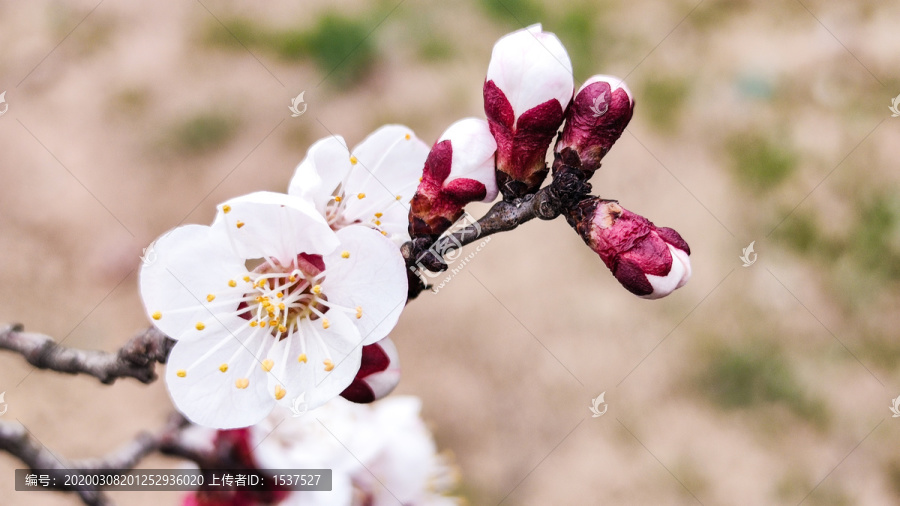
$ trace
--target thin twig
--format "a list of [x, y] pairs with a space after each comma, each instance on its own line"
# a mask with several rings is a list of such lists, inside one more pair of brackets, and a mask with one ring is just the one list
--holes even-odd
[[39, 441], [20, 423], [0, 422], [0, 449], [16, 457], [33, 470], [40, 470], [56, 480], [50, 489], [76, 492], [84, 504], [91, 506], [108, 506], [114, 504], [95, 487], [88, 486], [66, 487], [64, 476], [78, 470], [113, 469], [126, 470], [134, 468], [144, 457], [157, 451], [167, 454], [174, 454], [182, 446], [179, 435], [189, 422], [180, 415], [176, 414], [171, 416], [164, 429], [156, 434], [140, 433], [131, 441], [104, 457], [92, 459], [72, 460], [59, 457], [48, 449]]
[[90, 350], [82, 350], [61, 346], [49, 336], [39, 333], [25, 332], [22, 324], [12, 324], [0, 329], [0, 349], [5, 349], [19, 353], [31, 364], [37, 368], [72, 374], [87, 374], [95, 377], [105, 384], [110, 384], [120, 377], [132, 377], [145, 384], [156, 380], [155, 366], [156, 362], [165, 363], [175, 342], [153, 327], [140, 332], [132, 338], [116, 353]]
[[510, 231], [535, 218], [546, 220], [555, 219], [586, 197], [592, 188], [587, 181], [588, 175], [583, 173], [578, 169], [564, 164], [558, 159], [554, 166], [554, 178], [552, 182], [534, 194], [511, 202], [501, 201], [493, 205], [485, 215], [474, 224], [459, 229], [443, 236], [432, 243], [423, 238], [418, 238], [401, 245], [401, 251], [406, 261], [409, 287], [408, 298], [413, 299], [427, 287], [421, 276], [416, 273], [417, 270], [426, 269], [436, 273], [448, 269], [443, 259], [443, 255], [485, 237], [499, 232]]

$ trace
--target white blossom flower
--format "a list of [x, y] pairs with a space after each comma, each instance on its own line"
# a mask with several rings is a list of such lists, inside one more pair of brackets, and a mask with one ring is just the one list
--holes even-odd
[[407, 283], [403, 260], [396, 246], [369, 227], [347, 227], [334, 232], [308, 199], [263, 191], [236, 198], [219, 206], [213, 226], [189, 225], [174, 229], [155, 241], [156, 262], [143, 264], [140, 274], [140, 288], [146, 311], [158, 329], [178, 341], [167, 362], [166, 383], [177, 408], [196, 424], [219, 428], [245, 427], [263, 419], [278, 402], [289, 408], [291, 400], [302, 393], [310, 410], [339, 395], [353, 380], [360, 367], [361, 348], [385, 337], [396, 323], [406, 299]]
[[333, 400], [315, 412], [298, 418], [281, 419], [273, 415], [251, 429], [251, 445], [256, 448], [253, 455], [260, 468], [278, 469], [329, 468], [333, 470], [333, 488], [330, 493], [312, 492], [293, 492], [279, 504], [287, 506], [329, 505], [336, 506], [393, 506], [397, 504], [423, 506], [454, 505], [460, 503], [457, 499], [444, 495], [456, 485], [458, 475], [445, 456], [436, 453], [436, 444], [420, 415], [421, 403], [418, 398], [407, 396], [394, 396], [372, 404], [356, 404], [340, 399]]
[[407, 215], [409, 201], [416, 190], [429, 149], [409, 128], [401, 125], [385, 125], [371, 134], [350, 152], [342, 136], [333, 136], [322, 139], [311, 146], [306, 157], [298, 166], [289, 186], [288, 194], [309, 197], [318, 209], [335, 231], [353, 224], [362, 224], [376, 229], [394, 240], [398, 245], [409, 240]]

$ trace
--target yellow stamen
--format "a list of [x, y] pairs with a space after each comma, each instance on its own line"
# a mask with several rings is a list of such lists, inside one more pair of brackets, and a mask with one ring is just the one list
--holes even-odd
[[245, 282], [249, 282], [250, 280], [250, 276], [245, 276], [242, 278]]
[[278, 304], [278, 308], [281, 310], [285, 310], [286, 305], [282, 302]]
[[249, 385], [249, 379], [247, 378], [240, 378], [236, 380], [235, 385], [238, 389], [246, 389]]
[[358, 159], [354, 156], [351, 156], [350, 159], [350, 161], [352, 165], [356, 165], [358, 163]]
[[381, 221], [379, 220], [375, 220], [374, 223], [376, 226], [380, 226], [381, 225]]
[[229, 280], [228, 283], [229, 286], [232, 287], [236, 287], [237, 285], [236, 281], [232, 280]]
[[283, 292], [279, 292], [281, 291], [277, 292], [276, 296], [279, 298], [283, 298], [284, 295]]
[[289, 278], [289, 282], [293, 283], [294, 282], [297, 280], [296, 276], [292, 275], [290, 275]]
[[183, 369], [176, 371], [176, 375], [181, 378], [187, 377], [186, 376], [187, 372]]
[[227, 372], [228, 368], [228, 365], [224, 363], [219, 366], [219, 370], [223, 373]]
[[223, 205], [222, 209], [223, 213], [229, 213], [231, 210], [231, 206], [226, 204], [227, 205]]
[[262, 369], [266, 372], [267, 372], [271, 371], [274, 366], [274, 361], [270, 359], [265, 359], [261, 364]]
[[243, 227], [245, 223], [241, 221], [237, 221], [236, 223], [236, 227], [238, 228], [242, 228]]
[[366, 194], [364, 193], [359, 193], [357, 196], [360, 200], [365, 198], [366, 196]]
[[162, 317], [162, 313], [159, 311], [157, 311], [152, 314], [152, 318], [155, 320], [160, 320]]
[[321, 293], [322, 290], [321, 285], [316, 284], [312, 289], [312, 292], [317, 295]]
[[287, 327], [284, 325], [279, 325], [278, 328], [279, 332], [283, 333], [286, 332], [287, 332]]
[[201, 331], [205, 329], [205, 325], [201, 322], [198, 322], [195, 326], [195, 328], [199, 331]]
[[298, 362], [303, 363], [307, 363], [307, 355], [305, 354], [301, 354], [298, 358]]
[[357, 306], [356, 309], [356, 318], [359, 319], [362, 317], [362, 308], [361, 306]]
[[385, 231], [381, 231], [381, 233], [383, 236], [387, 236], [389, 234]]
[[217, 297], [213, 294], [209, 294], [206, 299], [207, 299], [208, 302], [211, 302]]
[[335, 202], [339, 202], [338, 203], [342, 201], [342, 197], [340, 196], [335, 196], [334, 198]]
[[322, 322], [322, 325], [323, 329], [327, 329], [330, 327], [330, 323], [328, 319], [326, 318], [324, 318]]
[[411, 139], [411, 135], [407, 133], [405, 136], [406, 141]]
[[264, 288], [266, 285], [267, 281], [264, 279], [260, 279], [257, 284], [258, 287], [260, 288]]
[[286, 390], [282, 387], [280, 385], [276, 385], [275, 390], [275, 396], [276, 400], [281, 400], [286, 394]]
[[329, 359], [325, 359], [323, 362], [325, 370], [325, 371], [329, 372], [333, 370], [334, 368], [334, 363]]
[[258, 323], [258, 322], [254, 320], [249, 323], [250, 327], [257, 327]]
[[383, 213], [379, 212], [377, 213], [376, 213], [373, 215], [377, 218], [381, 218], [383, 215]]
[[345, 250], [341, 254], [342, 258], [346, 259], [350, 257], [350, 252]]
[[395, 198], [395, 200], [400, 201], [402, 198], [402, 196], [398, 195]]
[[259, 324], [260, 328], [265, 328], [267, 324], [267, 322], [266, 321], [260, 321]]

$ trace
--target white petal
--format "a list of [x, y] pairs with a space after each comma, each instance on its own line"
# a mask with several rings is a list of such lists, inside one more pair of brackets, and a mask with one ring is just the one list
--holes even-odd
[[223, 204], [231, 207], [229, 213], [224, 213], [221, 209], [213, 226], [223, 226], [237, 255], [244, 259], [275, 258], [284, 265], [288, 265], [299, 253], [320, 254], [328, 253], [336, 247], [338, 242], [323, 216], [316, 211], [311, 201], [301, 197], [269, 192], [257, 192], [232, 199]]
[[[152, 262], [145, 262], [141, 268], [139, 278], [140, 292], [147, 314], [160, 330], [174, 339], [180, 339], [183, 334], [190, 336], [197, 322], [210, 319], [212, 312], [221, 312], [223, 301], [241, 298], [245, 292], [241, 277], [247, 273], [243, 260], [233, 252], [224, 234], [207, 226], [197, 225], [186, 225], [172, 230], [159, 238], [151, 247], [154, 254]], [[215, 301], [209, 303], [206, 297], [211, 294], [215, 296]], [[231, 279], [235, 281], [236, 287], [228, 286]]]
[[498, 193], [495, 170], [494, 155], [497, 149], [496, 141], [490, 131], [486, 121], [478, 118], [466, 118], [453, 123], [443, 134], [437, 142], [450, 139], [452, 148], [452, 157], [450, 174], [444, 183], [445, 185], [454, 179], [465, 178], [476, 180], [485, 185], [486, 191], [486, 197], [482, 202], [490, 202], [494, 200]]
[[[407, 280], [404, 260], [398, 248], [378, 232], [362, 226], [351, 226], [337, 231], [341, 244], [334, 252], [324, 257], [326, 269], [325, 280], [321, 283], [323, 292], [330, 302], [349, 308], [362, 307], [362, 318], [353, 320], [359, 329], [363, 344], [367, 345], [384, 338], [394, 327], [405, 304], [407, 295]], [[342, 258], [345, 251], [350, 254], [348, 258]]]
[[[410, 128], [400, 125], [386, 125], [375, 131], [352, 151], [356, 162], [346, 182], [345, 193], [346, 202], [345, 217], [351, 221], [359, 220], [364, 223], [372, 223], [375, 213], [382, 213], [380, 228], [391, 233], [406, 234], [408, 223], [408, 203], [415, 192], [429, 151], [428, 146], [414, 135]], [[357, 197], [361, 194], [366, 196], [361, 199]]]
[[[275, 406], [275, 399], [269, 391], [266, 375], [260, 364], [261, 358], [256, 356], [263, 339], [273, 339], [267, 334], [248, 340], [250, 332], [246, 332], [240, 341], [226, 331], [210, 331], [199, 338], [188, 341], [179, 341], [172, 350], [166, 366], [166, 384], [177, 409], [193, 422], [204, 426], [222, 429], [244, 427], [260, 422]], [[241, 378], [249, 379], [249, 385], [242, 389], [236, 387], [236, 381]], [[224, 374], [219, 368], [223, 363], [229, 366]], [[178, 377], [178, 371], [186, 371], [185, 377]], [[196, 362], [206, 355], [204, 360]]]
[[680, 262], [684, 269], [684, 271], [679, 282], [676, 287], [676, 289], [685, 285], [689, 280], [692, 274], [692, 271], [689, 256], [686, 252], [671, 245], [668, 246], [673, 257], [673, 262]]
[[691, 274], [690, 264], [687, 253], [670, 245], [667, 245], [672, 256], [672, 265], [668, 274], [664, 276], [645, 275], [653, 288], [653, 292], [642, 297], [648, 299], [658, 299], [666, 296], [676, 289], [686, 284]]
[[540, 23], [509, 34], [503, 37], [495, 44], [487, 72], [487, 80], [492, 80], [504, 93], [512, 106], [516, 118], [528, 110], [553, 98], [557, 99], [564, 110], [572, 97], [574, 86], [574, 80], [571, 61], [562, 43], [553, 33], [542, 31]]
[[371, 374], [363, 379], [375, 395], [375, 399], [381, 399], [390, 394], [399, 383], [401, 374], [399, 357], [399, 353], [394, 343], [388, 336], [377, 342], [383, 349], [389, 360], [389, 366], [383, 371]]
[[351, 170], [349, 150], [343, 138], [339, 136], [331, 136], [315, 142], [309, 149], [305, 158], [297, 167], [289, 185], [288, 194], [309, 198], [314, 202], [318, 211], [324, 215], [327, 204], [331, 202], [333, 193]]
[[[376, 227], [386, 232], [388, 238], [398, 246], [410, 240], [408, 229], [409, 223], [408, 219], [409, 211], [409, 198], [398, 202], [383, 212], [383, 216], [378, 220], [382, 223]], [[413, 193], [416, 191], [414, 187]]]
[[591, 77], [580, 87], [576, 93], [576, 95], [589, 85], [598, 82], [606, 82], [610, 85], [610, 89], [613, 91], [620, 88], [625, 91], [632, 103], [634, 102], [633, 95], [624, 80], [615, 76], [598, 74]]
[[[329, 327], [323, 330], [322, 319], [313, 321], [305, 319], [301, 322], [300, 329], [288, 339], [283, 339], [276, 344], [270, 354], [276, 366], [269, 380], [272, 392], [277, 384], [286, 390], [285, 397], [279, 402], [285, 407], [290, 408], [297, 397], [302, 395], [308, 409], [314, 409], [337, 397], [352, 382], [360, 368], [362, 352], [361, 338], [357, 328], [348, 316], [336, 310], [330, 310], [324, 314], [329, 322]], [[324, 363], [327, 358], [335, 365], [331, 371], [326, 371]], [[306, 362], [299, 361], [300, 353], [306, 353]], [[323, 343], [327, 348], [327, 352], [322, 347]]]

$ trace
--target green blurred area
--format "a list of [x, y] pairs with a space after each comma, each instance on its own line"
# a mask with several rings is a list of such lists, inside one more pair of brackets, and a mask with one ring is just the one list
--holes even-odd
[[216, 22], [209, 22], [204, 39], [211, 45], [240, 49], [262, 50], [286, 61], [312, 61], [324, 76], [330, 78], [333, 85], [339, 87], [347, 87], [359, 82], [377, 63], [377, 43], [370, 37], [373, 11], [351, 16], [337, 11], [331, 11], [319, 16], [313, 26], [307, 29], [276, 28], [259, 23], [247, 18], [233, 18], [223, 21], [224, 26]]
[[706, 361], [695, 386], [714, 403], [725, 410], [742, 409], [750, 413], [774, 405], [782, 405], [798, 417], [821, 430], [827, 429], [830, 418], [826, 405], [821, 400], [810, 396], [808, 387], [802, 384], [793, 370], [789, 357], [768, 342], [750, 338], [731, 346], [717, 340], [704, 352]]
[[232, 115], [218, 111], [202, 111], [180, 120], [171, 126], [164, 142], [178, 154], [197, 155], [209, 152], [224, 145], [237, 134], [240, 124], [239, 120]]
[[735, 136], [726, 141], [727, 150], [733, 161], [733, 168], [737, 177], [755, 191], [765, 191], [770, 190], [786, 180], [796, 170], [797, 156], [783, 140], [771, 137], [761, 132], [746, 132]]

